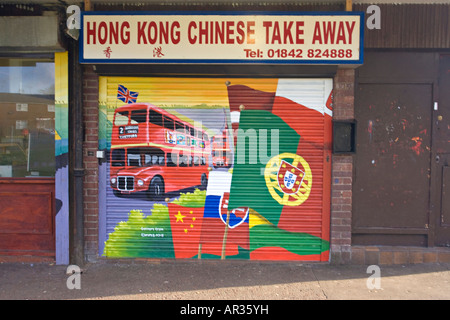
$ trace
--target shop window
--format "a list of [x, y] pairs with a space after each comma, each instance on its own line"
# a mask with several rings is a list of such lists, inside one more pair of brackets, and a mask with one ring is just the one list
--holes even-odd
[[55, 173], [55, 67], [53, 59], [16, 59], [0, 58], [0, 108], [2, 116], [0, 118], [0, 177], [53, 177]]

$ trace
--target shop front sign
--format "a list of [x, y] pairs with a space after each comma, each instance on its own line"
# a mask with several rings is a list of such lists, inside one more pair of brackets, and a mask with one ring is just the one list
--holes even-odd
[[157, 14], [136, 12], [130, 13], [106, 12], [82, 12], [80, 56], [80, 63], [147, 63], [236, 64], [363, 64], [363, 12], [268, 13], [261, 14], [247, 13], [211, 13], [199, 14], [166, 12]]

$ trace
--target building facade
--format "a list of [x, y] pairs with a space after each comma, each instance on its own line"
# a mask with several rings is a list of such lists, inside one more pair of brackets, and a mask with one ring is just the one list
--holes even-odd
[[[2, 108], [7, 116], [1, 124], [0, 231], [0, 254], [4, 260], [50, 259], [59, 264], [93, 262], [105, 259], [223, 259], [383, 264], [450, 261], [450, 235], [448, 193], [449, 118], [450, 8], [448, 1], [404, 1], [400, 4], [363, 0], [283, 3], [264, 3], [257, 1], [202, 3], [174, 2], [162, 4], [154, 1], [125, 5], [99, 1], [2, 5], [2, 24], [10, 29], [0, 40], [2, 67]], [[26, 19], [34, 32], [22, 26]]]

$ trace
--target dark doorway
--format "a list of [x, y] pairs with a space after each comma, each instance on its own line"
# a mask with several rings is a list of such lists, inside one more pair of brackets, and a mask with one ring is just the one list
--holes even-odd
[[365, 64], [357, 70], [358, 77], [355, 94], [355, 116], [357, 123], [357, 148], [355, 158], [355, 170], [353, 194], [352, 239], [354, 245], [450, 246], [450, 64], [450, 55], [433, 52], [368, 51], [365, 56]]
[[429, 222], [428, 214], [429, 210], [431, 125], [431, 107], [433, 90], [431, 84], [360, 84], [357, 92], [359, 104], [356, 111], [358, 123], [357, 135], [358, 147], [355, 173], [356, 177], [353, 191], [354, 203], [353, 231], [359, 233], [355, 238], [363, 244], [398, 245], [426, 245]]

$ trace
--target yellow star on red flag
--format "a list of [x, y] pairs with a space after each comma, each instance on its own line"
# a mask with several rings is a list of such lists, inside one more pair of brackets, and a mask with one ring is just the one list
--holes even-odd
[[187, 217], [185, 216], [183, 216], [179, 210], [177, 215], [175, 215], [176, 219], [176, 222], [182, 221], [180, 222], [184, 223], [183, 218]]

